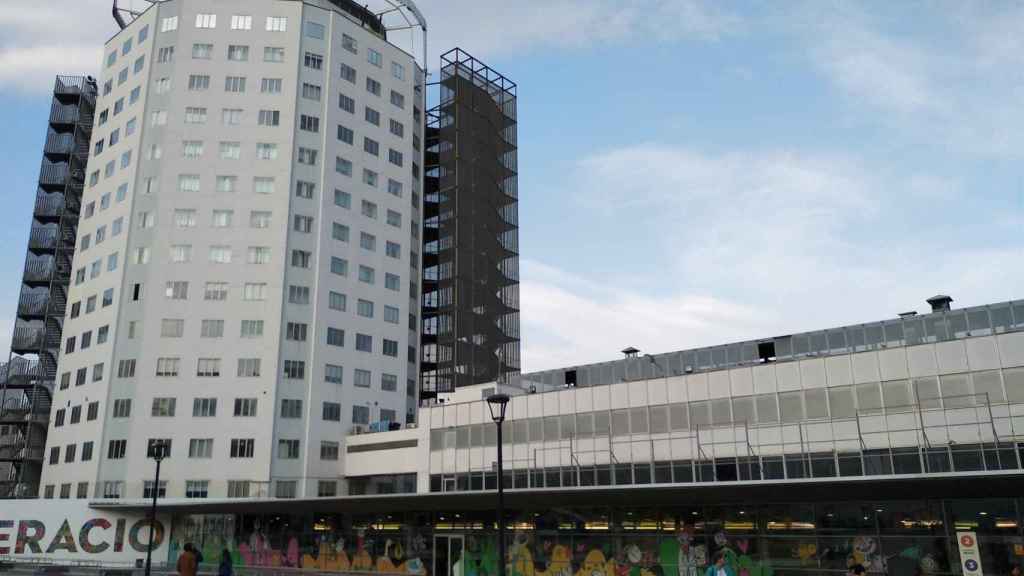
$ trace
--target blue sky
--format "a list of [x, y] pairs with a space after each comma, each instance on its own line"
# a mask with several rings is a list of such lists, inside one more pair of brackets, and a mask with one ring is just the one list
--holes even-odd
[[[694, 0], [419, 0], [430, 27], [431, 53], [458, 45], [518, 82], [522, 297], [525, 367], [532, 370], [614, 358], [627, 345], [655, 352], [892, 317], [906, 310], [925, 310], [924, 298], [947, 292], [962, 306], [1024, 297], [1024, 34], [1024, 6], [1015, 3], [905, 2], [721, 2]], [[19, 288], [15, 272], [21, 270], [49, 103], [46, 93], [55, 73], [95, 73], [101, 60], [100, 45], [113, 31], [108, 0], [79, 0], [45, 4], [10, 0], [0, 19], [0, 120], [5, 128], [0, 165], [6, 179], [0, 266], [12, 272], [0, 288], [0, 344], [6, 350]]]

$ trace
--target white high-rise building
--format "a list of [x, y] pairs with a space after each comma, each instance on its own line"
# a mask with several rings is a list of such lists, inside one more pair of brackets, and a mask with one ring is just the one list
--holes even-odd
[[169, 441], [170, 457], [163, 462], [159, 492], [167, 497], [310, 497], [343, 494], [344, 437], [356, 427], [406, 421], [412, 415], [416, 393], [424, 74], [414, 57], [389, 42], [379, 18], [348, 0], [170, 0], [153, 3], [106, 43], [54, 401], [41, 484], [42, 497], [150, 497], [153, 462], [147, 455], [150, 442]]

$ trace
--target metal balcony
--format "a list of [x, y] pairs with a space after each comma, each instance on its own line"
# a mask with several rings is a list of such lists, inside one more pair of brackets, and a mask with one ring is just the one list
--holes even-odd
[[19, 300], [17, 315], [24, 318], [40, 318], [46, 315], [50, 304], [49, 294], [45, 292], [28, 292], [22, 294]]
[[23, 440], [16, 440], [12, 441], [4, 440], [0, 442], [0, 461], [18, 461], [22, 460], [39, 461], [43, 460], [44, 446], [40, 444], [29, 445]]
[[51, 131], [48, 135], [44, 147], [44, 154], [51, 155], [67, 155], [78, 151], [78, 146], [76, 145], [75, 138], [73, 133], [59, 133]]
[[60, 218], [65, 209], [64, 195], [60, 193], [47, 193], [40, 190], [37, 194], [36, 202], [34, 210], [34, 214], [37, 219], [41, 221], [51, 220]]
[[27, 351], [34, 351], [44, 347], [46, 340], [46, 331], [41, 327], [16, 327], [12, 339], [12, 350], [16, 352]]
[[56, 101], [52, 104], [49, 122], [52, 124], [63, 125], [74, 124], [78, 123], [80, 119], [79, 108], [78, 104], [62, 104]]
[[30, 254], [26, 262], [23, 274], [23, 282], [30, 285], [43, 284], [48, 284], [54, 276], [55, 271], [54, 259], [52, 256], [36, 257]]
[[48, 409], [42, 410], [43, 406], [37, 405], [33, 411], [32, 402], [26, 398], [15, 399], [10, 397], [0, 409], [0, 424], [12, 424], [27, 423], [44, 424], [48, 422], [49, 414]]
[[51, 251], [56, 248], [58, 235], [55, 227], [50, 228], [46, 227], [33, 227], [30, 233], [28, 248], [34, 251]]
[[40, 171], [39, 184], [44, 185], [63, 186], [69, 181], [69, 163], [51, 163], [44, 161]]

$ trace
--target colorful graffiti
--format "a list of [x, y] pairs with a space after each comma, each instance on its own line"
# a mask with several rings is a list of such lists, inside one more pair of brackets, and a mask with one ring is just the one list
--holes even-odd
[[[128, 529], [128, 520], [123, 518], [117, 519], [112, 522], [105, 518], [92, 518], [83, 522], [78, 530], [74, 530], [71, 518], [62, 518], [54, 535], [47, 539], [47, 523], [41, 520], [31, 519], [15, 520], [0, 520], [0, 542], [10, 541], [10, 535], [5, 531], [16, 528], [13, 554], [54, 554], [60, 552], [71, 554], [83, 553], [92, 555], [101, 554], [107, 551], [122, 552], [125, 548], [126, 534], [128, 544], [134, 552], [146, 552], [149, 543], [150, 523], [148, 519], [137, 520]], [[154, 549], [159, 548], [164, 539], [164, 525], [157, 520], [154, 524], [153, 541]], [[9, 554], [13, 551], [10, 546], [0, 546], [0, 554]], [[107, 532], [114, 528], [113, 539]]]

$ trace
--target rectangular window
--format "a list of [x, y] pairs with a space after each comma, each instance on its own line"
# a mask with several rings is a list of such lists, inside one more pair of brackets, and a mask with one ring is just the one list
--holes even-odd
[[340, 416], [341, 406], [339, 403], [331, 402], [323, 402], [322, 409], [322, 419], [325, 421], [340, 421]]
[[304, 115], [300, 115], [300, 130], [316, 133], [319, 133], [319, 118], [314, 116]]
[[124, 459], [126, 452], [126, 440], [122, 439], [120, 440], [111, 440], [108, 445], [108, 452], [107, 459]]
[[386, 255], [391, 258], [400, 259], [401, 245], [393, 242], [387, 241], [386, 244]]
[[241, 320], [241, 329], [240, 338], [258, 338], [263, 336], [263, 320]]
[[261, 78], [261, 93], [268, 94], [277, 94], [282, 92], [283, 81], [279, 78]]
[[358, 54], [358, 44], [356, 39], [346, 34], [342, 34], [342, 47], [346, 50], [354, 54]]
[[392, 90], [390, 93], [390, 102], [398, 108], [403, 109], [405, 103], [405, 99], [404, 95], [396, 91]]
[[237, 417], [255, 417], [257, 414], [257, 398], [236, 398], [234, 402], [234, 407], [233, 414]]
[[318, 150], [301, 147], [298, 150], [298, 160], [300, 164], [315, 166], [317, 162], [317, 158]]
[[224, 327], [224, 320], [216, 319], [203, 319], [201, 322], [201, 338], [219, 338], [223, 337]]
[[372, 219], [376, 219], [378, 214], [378, 208], [376, 204], [366, 200], [361, 201], [361, 211], [362, 215]]
[[401, 215], [399, 212], [389, 209], [386, 213], [386, 221], [388, 225], [398, 228], [401, 228]]
[[388, 155], [388, 159], [390, 163], [400, 167], [403, 166], [403, 154], [400, 152], [393, 149], [389, 149]]
[[310, 292], [309, 287], [304, 286], [290, 285], [289, 288], [289, 303], [303, 305], [309, 305], [309, 296]]
[[207, 109], [204, 107], [186, 107], [184, 122], [190, 124], [205, 124], [207, 119]]
[[355, 100], [349, 97], [344, 94], [339, 94], [339, 108], [349, 113], [354, 114], [355, 106]]
[[[296, 197], [309, 199], [313, 198], [315, 191], [315, 185], [313, 182], [301, 181], [302, 180], [296, 182]], [[312, 223], [312, 219], [310, 219], [310, 226]]]
[[324, 39], [325, 29], [324, 25], [316, 22], [306, 21], [304, 24], [305, 35], [310, 38], [319, 39]]
[[278, 459], [299, 459], [299, 440], [295, 439], [280, 439], [278, 445]]
[[337, 127], [337, 139], [342, 142], [349, 144], [353, 144], [354, 138], [354, 131], [344, 126], [339, 124]]
[[168, 281], [165, 286], [165, 295], [167, 299], [183, 300], [187, 300], [188, 296], [188, 287], [189, 283], [185, 281]]
[[248, 61], [249, 55], [249, 47], [244, 45], [228, 45], [227, 59], [230, 61], [237, 61], [239, 62]]
[[393, 324], [399, 324], [399, 319], [400, 313], [398, 308], [390, 306], [385, 305], [384, 307], [383, 318], [385, 322]]
[[398, 342], [384, 338], [382, 344], [382, 352], [385, 356], [396, 357], [398, 356]]
[[398, 80], [404, 80], [405, 76], [405, 71], [404, 67], [400, 64], [396, 62], [391, 62], [391, 68], [392, 76]]
[[266, 17], [266, 30], [276, 32], [285, 32], [287, 29], [287, 17]]
[[316, 101], [320, 101], [321, 97], [321, 86], [308, 83], [303, 83], [302, 92], [302, 97], [307, 99]]
[[216, 417], [217, 399], [211, 397], [209, 398], [194, 398], [193, 403], [193, 417]]
[[390, 118], [389, 123], [389, 129], [392, 134], [400, 138], [404, 137], [404, 125], [400, 122]]
[[249, 247], [247, 253], [247, 262], [250, 264], [266, 264], [270, 262], [270, 256], [271, 252], [269, 247]]
[[264, 47], [264, 62], [270, 62], [279, 63], [284, 61], [284, 48], [280, 47]]
[[301, 215], [295, 215], [293, 221], [293, 230], [302, 233], [311, 233], [313, 225], [313, 217]]
[[348, 261], [344, 259], [332, 256], [330, 265], [331, 273], [342, 276], [347, 276], [348, 270]]
[[260, 110], [258, 114], [258, 125], [265, 126], [279, 126], [280, 122], [280, 111], [276, 110]]
[[388, 183], [388, 193], [394, 196], [401, 198], [403, 195], [403, 186], [401, 182], [389, 178]]
[[394, 291], [400, 291], [400, 276], [390, 273], [385, 273], [385, 288]]
[[261, 362], [259, 358], [239, 358], [237, 362], [237, 377], [260, 377], [260, 372]]
[[241, 156], [240, 149], [241, 151], [241, 146], [239, 142], [219, 142], [219, 154], [221, 159], [234, 160], [239, 160]]
[[329, 308], [334, 310], [345, 311], [347, 305], [346, 301], [347, 299], [345, 294], [340, 293], [331, 291], [329, 294]]
[[371, 138], [364, 137], [364, 151], [374, 156], [379, 156], [379, 143]]
[[397, 375], [391, 374], [381, 373], [381, 390], [386, 391], [397, 391], [397, 382], [398, 380]]
[[304, 361], [292, 360], [285, 360], [283, 373], [285, 378], [294, 379], [304, 379], [304, 367], [305, 369]]
[[178, 25], [178, 19], [177, 15], [172, 17], [166, 17], [161, 20], [161, 32], [167, 32], [172, 31], [177, 29]]
[[233, 30], [251, 30], [252, 24], [252, 16], [248, 15], [232, 15], [230, 28]]
[[130, 417], [131, 409], [131, 399], [115, 399], [114, 402], [112, 418], [126, 418]]
[[271, 212], [267, 211], [252, 211], [250, 214], [250, 227], [255, 228], [268, 228], [271, 220]]
[[204, 145], [202, 141], [186, 140], [182, 142], [183, 156], [188, 159], [197, 159], [202, 156], [204, 149]]
[[374, 302], [362, 299], [357, 299], [357, 314], [362, 317], [369, 318], [374, 318]]
[[153, 399], [151, 410], [151, 416], [156, 417], [175, 417], [176, 398], [159, 397]]
[[352, 420], [353, 424], [369, 424], [369, 407], [365, 406], [353, 405], [352, 410]]
[[179, 338], [183, 336], [184, 326], [184, 319], [161, 319], [161, 337], [168, 338]]
[[304, 342], [307, 340], [308, 324], [302, 323], [288, 322], [286, 326], [286, 340]]
[[252, 458], [254, 455], [254, 439], [231, 439], [230, 458]]
[[223, 125], [239, 125], [241, 120], [242, 110], [240, 109], [230, 109], [226, 108], [222, 110], [221, 120]]
[[302, 417], [302, 399], [282, 399], [280, 417], [284, 419], [298, 419]]
[[204, 91], [209, 89], [210, 79], [210, 75], [190, 75], [189, 80], [188, 89], [191, 91]]
[[351, 161], [341, 157], [336, 157], [336, 164], [335, 168], [336, 172], [347, 176], [351, 176], [353, 166]]
[[320, 450], [320, 459], [327, 461], [334, 461], [338, 460], [339, 450], [339, 443], [334, 441], [321, 441]]
[[[372, 336], [364, 334], [356, 333], [356, 350], [358, 351], [372, 353]], [[357, 386], [358, 384], [358, 377], [357, 379]]]
[[304, 268], [309, 269], [311, 262], [312, 253], [308, 251], [298, 250], [292, 250], [291, 257], [291, 266], [299, 268]]
[[348, 226], [337, 222], [333, 222], [332, 225], [332, 238], [339, 241], [344, 242], [348, 242], [349, 238], [350, 230]]
[[375, 251], [376, 247], [376, 238], [374, 235], [364, 232], [360, 232], [360, 244], [361, 248], [370, 251]]
[[209, 29], [216, 28], [216, 14], [206, 14], [200, 13], [196, 15], [196, 22], [195, 27], [198, 28]]
[[213, 438], [203, 438], [201, 439], [190, 439], [189, 444], [189, 458], [198, 458], [205, 459], [212, 458], [213, 446]]
[[209, 480], [186, 480], [185, 495], [186, 498], [207, 498], [209, 490]]
[[212, 263], [230, 263], [232, 260], [232, 250], [230, 246], [214, 245], [209, 247], [208, 261]]
[[376, 126], [380, 126], [380, 113], [372, 108], [370, 107], [366, 107], [364, 116], [366, 121]]
[[344, 330], [330, 327], [327, 327], [327, 344], [333, 346], [344, 347]]
[[225, 79], [225, 91], [231, 93], [244, 93], [246, 88], [246, 78], [237, 76], [227, 76]]
[[278, 150], [277, 145], [272, 143], [257, 143], [256, 148], [257, 154], [257, 158], [261, 160], [272, 160], [277, 158]]
[[323, 60], [321, 55], [310, 52], [305, 52], [304, 57], [304, 66], [311, 69], [318, 70], [322, 69], [322, 64]]
[[340, 77], [345, 80], [354, 84], [356, 81], [356, 70], [350, 66], [349, 66], [341, 62], [340, 67]]
[[270, 194], [274, 193], [275, 187], [275, 179], [272, 177], [254, 177], [253, 182], [253, 192], [259, 194]]
[[381, 53], [371, 48], [367, 48], [367, 60], [370, 64], [379, 68], [382, 67], [382, 58]]
[[248, 282], [242, 287], [242, 299], [247, 300], [266, 300], [266, 284], [261, 282], [260, 283]]
[[351, 196], [349, 193], [336, 189], [334, 191], [334, 203], [335, 205], [346, 209], [350, 209], [351, 205]]
[[329, 383], [339, 384], [343, 384], [343, 366], [328, 364], [325, 367], [325, 381]]
[[377, 96], [381, 96], [381, 85], [379, 82], [368, 76], [367, 75], [366, 82], [366, 91]]
[[[196, 193], [200, 191], [200, 177], [196, 175], [183, 174], [178, 176], [178, 191], [184, 193]], [[140, 223], [140, 227], [147, 227], [141, 225]]]
[[156, 376], [165, 376], [169, 377], [178, 376], [180, 369], [180, 358], [175, 358], [166, 357], [157, 359]]

